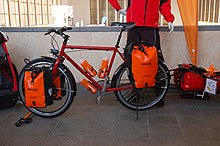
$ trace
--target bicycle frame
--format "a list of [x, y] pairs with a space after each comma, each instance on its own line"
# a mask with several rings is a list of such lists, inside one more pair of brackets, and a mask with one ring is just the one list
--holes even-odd
[[[57, 59], [55, 63], [54, 69], [52, 73], [55, 74], [58, 67], [58, 64], [62, 61], [62, 57], [67, 59], [75, 68], [91, 81], [93, 85], [95, 85], [99, 91], [103, 91], [104, 86], [99, 85], [97, 81], [93, 79], [90, 75], [87, 74], [85, 70], [72, 59], [65, 51], [66, 49], [77, 50], [86, 50], [103, 51], [112, 51], [112, 55], [110, 59], [107, 71], [105, 75], [105, 77], [108, 77], [111, 71], [115, 58], [116, 54], [119, 54], [120, 58], [125, 62], [125, 59], [122, 53], [120, 51], [119, 53], [118, 47], [113, 47], [95, 46], [78, 46], [66, 44], [64, 41], [63, 44], [61, 48], [60, 52]], [[105, 92], [108, 92], [120, 90], [124, 90], [132, 87], [123, 87], [115, 88], [109, 87], [107, 88], [106, 88]]]

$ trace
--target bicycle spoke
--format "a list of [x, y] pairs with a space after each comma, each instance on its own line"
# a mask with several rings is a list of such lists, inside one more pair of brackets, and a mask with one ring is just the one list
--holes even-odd
[[136, 95], [134, 94], [137, 94], [137, 89], [135, 92], [131, 91], [133, 92], [129, 92], [129, 95], [128, 93], [125, 97], [124, 95], [126, 101], [128, 101], [130, 103], [135, 99]]
[[[159, 66], [158, 73], [156, 77], [156, 82], [154, 87], [149, 87], [141, 89], [138, 95], [137, 96], [137, 91], [133, 89], [133, 90], [117, 91], [116, 90], [115, 94], [120, 103], [126, 107], [131, 109], [136, 110], [138, 106], [138, 110], [142, 110], [147, 109], [153, 106], [165, 96], [168, 89], [169, 83], [168, 72], [166, 72], [167, 68], [166, 67], [163, 63], [159, 62]], [[130, 85], [133, 85], [130, 83], [129, 76], [129, 72], [126, 66], [125, 66], [119, 70], [117, 74], [117, 77], [114, 83], [116, 87], [121, 86], [121, 84], [123, 84], [126, 78], [128, 80]]]
[[63, 88], [52, 88], [54, 89], [66, 91], [73, 93], [75, 93], [75, 91], [74, 90], [70, 90]]
[[[46, 117], [55, 117], [60, 115], [67, 111], [71, 105], [73, 101], [76, 90], [75, 86], [76, 88], [75, 80], [70, 71], [65, 65], [61, 64], [58, 67], [57, 75], [54, 79], [52, 84], [53, 92], [53, 98], [54, 96], [53, 104], [47, 106], [43, 108], [39, 108], [35, 107], [35, 108], [28, 107], [29, 110], [39, 116]], [[51, 71], [53, 62], [51, 59], [44, 58], [40, 58], [34, 60], [30, 62], [30, 66], [39, 68], [43, 67], [50, 68]], [[25, 97], [24, 86], [23, 82], [25, 69], [30, 67], [27, 64], [22, 70], [20, 74], [21, 76], [19, 80], [19, 90], [21, 99], [25, 104]]]

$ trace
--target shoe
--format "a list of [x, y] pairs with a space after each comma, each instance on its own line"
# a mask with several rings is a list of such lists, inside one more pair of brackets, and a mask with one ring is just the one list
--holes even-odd
[[156, 105], [156, 106], [160, 107], [164, 106], [164, 100], [160, 100]]

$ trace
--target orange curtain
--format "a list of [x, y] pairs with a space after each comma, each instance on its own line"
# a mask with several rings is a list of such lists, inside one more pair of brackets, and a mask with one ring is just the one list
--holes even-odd
[[189, 51], [192, 63], [192, 64], [197, 65], [197, 61], [198, 43], [198, 0], [177, 0], [180, 13], [182, 20], [186, 38]]

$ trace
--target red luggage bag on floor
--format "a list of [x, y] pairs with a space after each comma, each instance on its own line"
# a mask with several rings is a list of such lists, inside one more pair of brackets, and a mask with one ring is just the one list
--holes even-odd
[[205, 80], [202, 74], [206, 71], [202, 68], [199, 68], [190, 64], [180, 64], [182, 65], [177, 65], [180, 67], [175, 70], [174, 81], [177, 86], [179, 86], [179, 88], [185, 91], [203, 91], [205, 87]]

